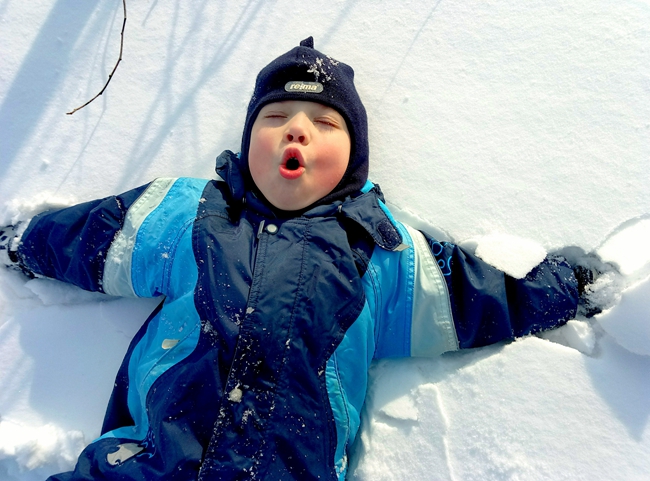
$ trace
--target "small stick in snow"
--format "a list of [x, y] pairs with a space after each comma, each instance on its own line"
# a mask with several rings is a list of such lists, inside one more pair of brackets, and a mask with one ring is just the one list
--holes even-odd
[[112, 71], [109, 75], [107, 80], [100, 92], [92, 98], [82, 105], [67, 113], [67, 115], [71, 115], [88, 105], [96, 99], [103, 94], [111, 80], [118, 66], [122, 59], [123, 48], [124, 38], [124, 32], [127, 19], [126, 4], [126, 0], [122, 0], [124, 16], [123, 17], [123, 23], [121, 31], [121, 37], [120, 46], [119, 57]]

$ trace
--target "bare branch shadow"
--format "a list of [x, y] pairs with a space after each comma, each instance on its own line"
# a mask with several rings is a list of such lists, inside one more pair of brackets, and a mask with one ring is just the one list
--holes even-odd
[[90, 17], [98, 6], [97, 2], [80, 2], [69, 0], [58, 0], [51, 10], [32, 45], [0, 106], [0, 132], [2, 132], [3, 144], [0, 153], [0, 177], [4, 174], [22, 148], [27, 143], [53, 95], [59, 88], [62, 80], [65, 76], [59, 73], [65, 70], [75, 52], [75, 45], [79, 39]]
[[[191, 38], [199, 28], [204, 19], [203, 12], [208, 0], [204, 0], [201, 5], [197, 6], [193, 21], [197, 28], [188, 28], [187, 33], [180, 43], [174, 40], [175, 24], [169, 39], [164, 74], [165, 80], [142, 120], [140, 130], [135, 138], [129, 158], [130, 169], [122, 175], [117, 187], [124, 189], [132, 186], [133, 180], [154, 161], [169, 133], [187, 111], [195, 107], [195, 98], [197, 93], [207, 82], [221, 71], [227, 59], [233, 54], [239, 41], [260, 9], [261, 0], [250, 0], [242, 10], [240, 16], [233, 24], [221, 43], [215, 49], [210, 59], [192, 84], [187, 86], [180, 97], [175, 96], [172, 87], [173, 72], [178, 60], [189, 47]], [[161, 111], [165, 111], [165, 120], [155, 128], [155, 134], [151, 137], [155, 117]]]

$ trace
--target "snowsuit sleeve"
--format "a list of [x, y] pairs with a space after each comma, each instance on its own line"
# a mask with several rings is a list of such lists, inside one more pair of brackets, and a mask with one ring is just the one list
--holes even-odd
[[456, 245], [438, 241], [423, 233], [398, 223], [398, 227], [408, 248], [398, 253], [376, 252], [375, 266], [383, 306], [378, 325], [376, 357], [435, 356], [447, 351], [483, 346], [556, 327], [575, 317], [579, 297], [576, 280], [572, 268], [563, 260], [548, 257], [522, 279], [514, 278], [490, 265]]
[[[180, 238], [191, 238], [192, 224], [206, 180], [182, 179], [159, 179], [122, 194], [84, 203], [59, 210], [45, 212], [32, 219], [22, 238], [18, 251], [20, 262], [27, 271], [73, 284], [87, 290], [104, 292], [110, 295], [152, 297], [170, 293], [169, 274], [177, 256], [191, 255], [191, 242], [180, 242]], [[179, 245], [190, 247], [189, 252], [177, 252]]]

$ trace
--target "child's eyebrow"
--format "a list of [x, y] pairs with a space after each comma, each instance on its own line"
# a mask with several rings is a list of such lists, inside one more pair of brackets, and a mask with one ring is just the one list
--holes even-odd
[[276, 115], [278, 114], [287, 115], [287, 113], [285, 110], [279, 109], [269, 109], [262, 112], [261, 111], [262, 115]]

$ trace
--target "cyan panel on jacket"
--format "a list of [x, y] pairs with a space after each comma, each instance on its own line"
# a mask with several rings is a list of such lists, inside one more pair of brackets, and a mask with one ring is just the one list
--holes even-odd
[[420, 233], [397, 222], [396, 226], [408, 248], [400, 251], [387, 251], [376, 247], [371, 259], [371, 265], [366, 273], [365, 285], [368, 298], [372, 292], [378, 299], [370, 304], [375, 308], [378, 303], [380, 308], [377, 312], [377, 348], [375, 354], [375, 358], [394, 357], [436, 356], [458, 348], [445, 279]]
[[337, 443], [335, 459], [336, 469], [339, 479], [343, 480], [347, 471], [347, 453], [356, 436], [360, 426], [360, 419], [367, 389], [368, 378], [367, 374], [375, 349], [375, 321], [367, 302], [363, 310], [356, 321], [347, 331], [345, 336], [332, 356], [327, 362], [326, 377], [328, 396], [336, 423], [337, 435]]
[[129, 379], [128, 404], [130, 413], [136, 424], [133, 428], [120, 429], [108, 436], [127, 436], [142, 440], [147, 432], [149, 424], [145, 403], [150, 388], [161, 375], [191, 354], [197, 345], [201, 324], [194, 302], [194, 292], [198, 277], [198, 272], [192, 246], [192, 228], [196, 209], [207, 180], [182, 178], [178, 179], [156, 179], [128, 211], [123, 228], [109, 252], [104, 275], [104, 285], [109, 287], [109, 292], [124, 295], [152, 296], [164, 293], [166, 297], [164, 307], [159, 313], [155, 322], [150, 322], [145, 333], [133, 350], [129, 365]]

